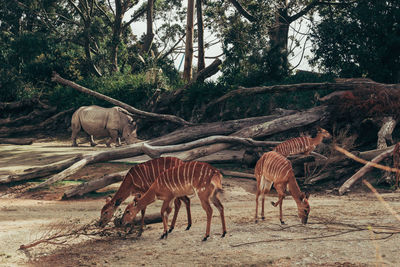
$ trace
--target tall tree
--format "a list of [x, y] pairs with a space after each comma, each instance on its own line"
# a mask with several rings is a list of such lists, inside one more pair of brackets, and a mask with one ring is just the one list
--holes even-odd
[[150, 51], [152, 43], [153, 43], [154, 35], [153, 26], [154, 0], [148, 0], [147, 4], [146, 19], [146, 34], [143, 45], [142, 52], [147, 53]]
[[197, 70], [198, 72], [204, 69], [205, 67], [205, 60], [204, 41], [204, 32], [203, 17], [202, 4], [202, 0], [196, 0], [197, 19], [198, 39], [198, 63]]
[[400, 2], [395, 0], [380, 1], [364, 0], [360, 0], [347, 5], [320, 9], [320, 14], [321, 20], [315, 23], [312, 34], [313, 50], [314, 56], [311, 62], [315, 65], [320, 66], [323, 70], [335, 73], [340, 76], [345, 77], [357, 77], [366, 76], [376, 81], [390, 83], [400, 83]]
[[186, 33], [185, 55], [184, 69], [183, 78], [186, 82], [190, 81], [192, 77], [192, 64], [194, 49], [193, 51], [193, 46], [194, 18], [194, 0], [188, 0], [187, 12]]

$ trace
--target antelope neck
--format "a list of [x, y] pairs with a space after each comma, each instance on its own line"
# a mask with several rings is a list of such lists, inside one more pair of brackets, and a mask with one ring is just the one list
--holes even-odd
[[313, 144], [317, 144], [321, 143], [321, 142], [323, 138], [322, 133], [321, 132], [317, 133], [317, 134], [315, 138], [312, 138]]
[[138, 200], [137, 204], [137, 208], [140, 210], [141, 210], [156, 200], [156, 194], [153, 186]]
[[290, 177], [288, 182], [290, 194], [291, 194], [293, 198], [296, 202], [297, 203], [301, 202], [300, 197], [301, 191], [296, 181], [292, 177], [291, 179]]

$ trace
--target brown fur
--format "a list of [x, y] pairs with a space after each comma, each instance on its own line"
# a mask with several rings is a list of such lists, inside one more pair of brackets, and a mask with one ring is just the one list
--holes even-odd
[[200, 200], [201, 204], [207, 215], [207, 224], [205, 236], [203, 240], [207, 240], [209, 236], [211, 223], [212, 211], [210, 200], [219, 210], [221, 217], [223, 236], [226, 234], [226, 229], [224, 213], [224, 209], [217, 195], [218, 191], [222, 190], [222, 175], [217, 169], [206, 163], [192, 161], [184, 163], [180, 165], [169, 169], [162, 173], [155, 181], [147, 192], [135, 203], [128, 204], [122, 219], [122, 224], [128, 224], [133, 220], [138, 212], [146, 207], [158, 198], [164, 201], [161, 210], [161, 215], [163, 219], [164, 232], [161, 238], [167, 237], [167, 230], [168, 216], [171, 211], [170, 205], [173, 199], [186, 195], [191, 195], [196, 193]]
[[285, 196], [285, 192], [287, 187], [298, 207], [298, 214], [303, 224], [307, 223], [310, 207], [308, 201], [308, 196], [301, 191], [296, 181], [290, 161], [280, 154], [274, 151], [271, 151], [264, 154], [257, 163], [255, 169], [255, 174], [257, 182], [256, 203], [255, 221], [257, 222], [258, 218], [258, 200], [260, 195], [262, 195], [262, 210], [261, 215], [264, 220], [264, 207], [265, 195], [268, 194], [273, 184], [278, 194], [278, 202], [275, 203], [271, 202], [275, 208], [279, 204], [280, 213], [279, 218], [282, 224], [284, 223], [282, 216], [282, 203]]

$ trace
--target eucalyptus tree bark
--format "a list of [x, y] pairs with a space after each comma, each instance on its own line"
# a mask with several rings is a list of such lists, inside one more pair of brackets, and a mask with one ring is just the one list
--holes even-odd
[[[203, 23], [202, 4], [202, 0], [196, 0], [197, 13], [197, 17], [198, 37], [198, 63], [197, 72], [199, 72], [205, 68], [205, 61], [204, 42], [204, 27]], [[200, 78], [196, 79], [199, 80], [199, 79]]]
[[150, 51], [154, 37], [153, 26], [154, 0], [148, 0], [147, 4], [146, 19], [146, 34], [144, 42], [142, 51], [143, 53], [147, 53]]
[[192, 63], [194, 50], [193, 49], [193, 40], [194, 24], [193, 19], [194, 21], [194, 0], [188, 0], [187, 9], [187, 17], [186, 34], [185, 55], [183, 78], [186, 82], [190, 81], [192, 77]]

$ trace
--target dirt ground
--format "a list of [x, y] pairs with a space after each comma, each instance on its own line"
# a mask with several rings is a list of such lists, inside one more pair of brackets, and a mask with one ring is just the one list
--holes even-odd
[[[283, 203], [285, 225], [281, 225], [278, 218], [278, 209], [271, 206], [269, 202], [277, 199], [274, 191], [266, 200], [266, 220], [254, 223], [255, 199], [255, 181], [250, 180], [226, 178], [223, 182], [224, 193], [220, 196], [225, 209], [228, 232], [226, 238], [221, 238], [221, 223], [218, 211], [214, 208], [211, 230], [211, 236], [207, 242], [202, 242], [206, 223], [205, 214], [196, 196], [191, 198], [193, 225], [189, 231], [185, 231], [186, 223], [185, 208], [181, 209], [175, 229], [166, 240], [159, 240], [162, 230], [162, 223], [147, 225], [141, 237], [137, 237], [135, 233], [121, 237], [117, 235], [89, 237], [82, 237], [62, 245], [42, 244], [26, 250], [19, 250], [20, 245], [27, 244], [42, 237], [62, 222], [84, 225], [98, 218], [106, 195], [119, 187], [118, 183], [84, 198], [65, 201], [60, 199], [64, 190], [77, 184], [73, 180], [86, 180], [109, 173], [130, 168], [129, 163], [104, 163], [86, 167], [65, 182], [40, 191], [20, 193], [5, 186], [0, 186], [0, 266], [200, 266], [241, 266], [245, 265], [268, 266], [400, 266], [400, 222], [366, 189], [340, 197], [325, 192], [315, 193], [310, 197], [311, 211], [308, 224], [304, 226], [299, 223], [295, 202], [288, 196]], [[103, 146], [92, 148], [87, 146], [76, 148], [69, 147], [69, 142], [47, 141], [27, 146], [0, 145], [0, 175], [19, 172], [29, 167], [44, 164], [66, 158], [76, 153], [89, 153], [94, 150], [107, 149]], [[400, 192], [382, 193], [383, 197], [396, 212], [400, 213]], [[148, 207], [146, 214], [154, 214], [160, 212], [161, 200]], [[17, 185], [12, 188], [24, 187]], [[122, 206], [131, 200], [130, 198]]]

